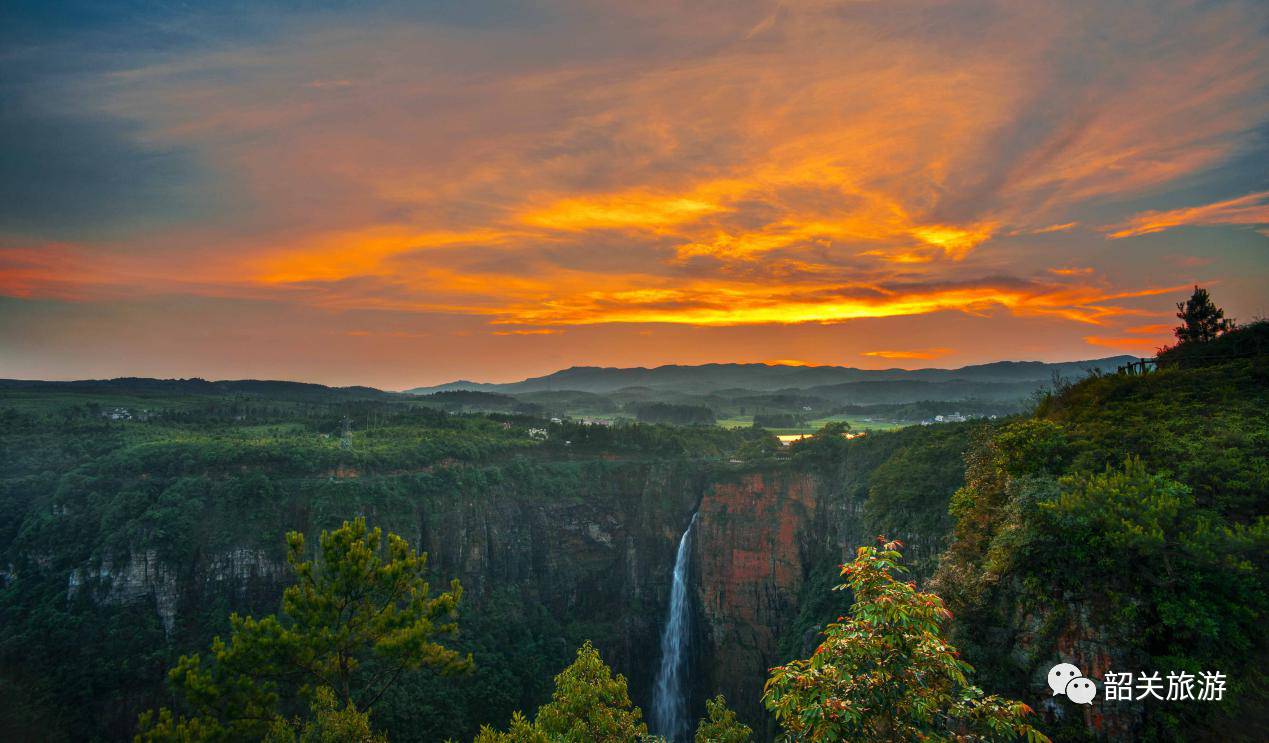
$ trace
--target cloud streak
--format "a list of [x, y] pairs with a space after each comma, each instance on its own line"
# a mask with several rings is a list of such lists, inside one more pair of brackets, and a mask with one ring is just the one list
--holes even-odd
[[1269, 191], [1263, 191], [1209, 204], [1163, 211], [1152, 210], [1134, 216], [1126, 222], [1109, 230], [1109, 238], [1119, 239], [1160, 232], [1186, 226], [1234, 225], [1260, 225], [1269, 224]]
[[[124, 152], [180, 153], [180, 169], [160, 169], [155, 177], [176, 178], [195, 162], [204, 170], [183, 182], [182, 200], [201, 194], [203, 207], [153, 218], [164, 200], [147, 200], [97, 232], [68, 239], [30, 229], [0, 236], [0, 295], [81, 302], [176, 296], [275, 302], [325, 313], [398, 312], [429, 316], [428, 334], [484, 323], [489, 342], [562, 341], [558, 328], [650, 324], [710, 328], [833, 324], [953, 313], [1001, 326], [1037, 318], [1103, 328], [1169, 306], [1184, 269], [1141, 277], [1130, 261], [1100, 249], [1105, 240], [1163, 232], [1185, 224], [1261, 225], [1269, 193], [1259, 191], [1182, 209], [1156, 207], [1169, 192], [1257, 168], [1255, 131], [1269, 120], [1269, 13], [1258, 3], [930, 3], [741, 2], [633, 6], [627, 3], [581, 4], [566, 1], [532, 8], [504, 23], [473, 10], [461, 22], [414, 13], [280, 15], [269, 19], [276, 33], [220, 36], [30, 85], [25, 97], [77, 101], [76, 116], [129, 134]], [[1246, 178], [1222, 187], [1246, 192]]]
[[862, 352], [860, 355], [893, 360], [933, 360], [953, 353], [953, 349], [945, 348], [932, 348], [919, 350], [879, 350]]

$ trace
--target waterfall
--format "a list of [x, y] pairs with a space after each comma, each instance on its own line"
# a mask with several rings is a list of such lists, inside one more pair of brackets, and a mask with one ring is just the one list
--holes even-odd
[[691, 534], [698, 515], [694, 514], [691, 521], [682, 535], [677, 548], [669, 606], [661, 640], [661, 659], [655, 685], [650, 722], [654, 733], [661, 735], [671, 743], [679, 743], [687, 739], [688, 727], [685, 682], [688, 645], [690, 638], [690, 608], [687, 583], [691, 551]]

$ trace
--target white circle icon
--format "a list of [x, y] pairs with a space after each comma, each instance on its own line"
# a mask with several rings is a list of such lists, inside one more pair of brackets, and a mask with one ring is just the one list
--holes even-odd
[[1052, 691], [1053, 695], [1065, 694], [1068, 683], [1074, 679], [1083, 676], [1082, 672], [1074, 665], [1069, 663], [1059, 663], [1049, 670], [1047, 678], [1048, 684]]
[[1096, 695], [1097, 689], [1095, 682], [1087, 678], [1080, 676], [1068, 682], [1065, 692], [1067, 697], [1074, 703], [1079, 704], [1090, 704]]

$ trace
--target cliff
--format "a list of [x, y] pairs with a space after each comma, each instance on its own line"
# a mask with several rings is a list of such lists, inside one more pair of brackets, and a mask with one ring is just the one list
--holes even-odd
[[779, 641], [797, 619], [802, 588], [813, 568], [826, 560], [840, 562], [843, 548], [832, 536], [822, 486], [816, 477], [805, 473], [776, 471], [747, 474], [713, 483], [700, 503], [697, 537], [694, 544], [698, 596], [703, 625], [701, 629], [703, 664], [699, 688], [723, 692], [743, 720], [759, 724], [765, 719], [760, 699], [768, 668], [785, 660], [779, 655]]
[[[720, 690], [759, 732], [767, 726], [760, 695], [768, 667], [814, 645], [816, 628], [839, 613], [841, 595], [828, 591], [843, 555], [878, 532], [912, 527], [912, 513], [945, 510], [946, 497], [957, 486], [966, 430], [951, 426], [940, 432], [922, 428], [858, 440], [830, 457], [741, 465], [684, 450], [697, 432], [673, 428], [657, 439], [635, 430], [637, 451], [627, 457], [593, 451], [502, 455], [502, 461], [464, 462], [461, 436], [424, 429], [425, 446], [444, 446], [426, 467], [404, 467], [418, 456], [408, 447], [389, 459], [376, 454], [374, 438], [359, 442], [345, 463], [331, 439], [316, 437], [317, 450], [263, 446], [247, 437], [241, 450], [226, 449], [219, 439], [197, 448], [178, 438], [135, 444], [123, 437], [116, 455], [87, 428], [80, 462], [45, 462], [64, 454], [52, 448], [34, 449], [33, 475], [17, 471], [3, 482], [0, 534], [5, 540], [3, 679], [12, 693], [0, 701], [0, 735], [12, 740], [128, 739], [138, 713], [164, 701], [164, 674], [179, 654], [204, 649], [213, 635], [226, 632], [229, 613], [260, 615], [274, 612], [290, 574], [284, 560], [283, 535], [290, 529], [312, 534], [358, 515], [429, 553], [429, 569], [437, 586], [457, 577], [464, 587], [459, 645], [476, 656], [475, 676], [457, 681], [411, 676], [375, 710], [375, 718], [396, 742], [470, 738], [480, 723], [503, 724], [514, 709], [534, 709], [549, 693], [551, 679], [584, 640], [591, 640], [614, 669], [628, 677], [634, 703], [649, 709], [676, 543], [695, 510], [700, 516], [690, 578], [694, 599], [690, 713], [701, 714], [704, 696]], [[897, 455], [942, 440], [956, 455], [934, 477], [942, 484], [917, 510], [882, 499], [874, 482]], [[939, 535], [930, 533], [917, 543], [938, 544]], [[384, 433], [394, 447], [409, 439]]]
[[[175, 652], [201, 648], [232, 611], [254, 614], [275, 612], [282, 590], [292, 577], [282, 557], [282, 533], [292, 529], [311, 533], [359, 513], [429, 553], [430, 571], [438, 585], [457, 577], [464, 586], [464, 617], [512, 623], [536, 614], [548, 619], [530, 640], [546, 645], [540, 654], [561, 665], [583, 639], [591, 639], [614, 668], [627, 675], [637, 704], [647, 707], [657, 661], [655, 650], [667, 596], [676, 542], [712, 477], [712, 465], [674, 460], [630, 463], [601, 461], [484, 468], [474, 471], [371, 477], [352, 475], [323, 483], [289, 482], [297, 493], [272, 507], [271, 526], [241, 531], [224, 522], [259, 519], [261, 514], [203, 512], [204, 526], [218, 535], [177, 553], [142, 544], [95, 551], [71, 564], [44, 557], [45, 570], [33, 565], [14, 571], [23, 584], [62, 577], [62, 593], [70, 610], [79, 615], [142, 611], [162, 630], [150, 638]], [[95, 708], [93, 725], [113, 738], [126, 738], [137, 713], [158, 699], [158, 674], [149, 674], [117, 703]], [[487, 708], [483, 719], [461, 721], [460, 732], [480, 721], [503, 722], [513, 707], [538, 701], [556, 666], [534, 669], [537, 689], [509, 701], [507, 709]], [[400, 730], [393, 740], [429, 739], [426, 734]], [[310, 490], [338, 492], [337, 508]], [[485, 638], [481, 625], [467, 639], [477, 644]], [[505, 657], [487, 657], [489, 666], [501, 665]], [[401, 497], [378, 498], [386, 488]]]

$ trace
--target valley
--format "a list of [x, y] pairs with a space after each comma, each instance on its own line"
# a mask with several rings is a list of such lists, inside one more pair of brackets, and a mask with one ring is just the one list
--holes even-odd
[[[651, 711], [679, 540], [695, 518], [686, 573], [683, 704], [690, 721], [702, 716], [706, 699], [719, 692], [762, 740], [778, 732], [760, 699], [768, 668], [814, 650], [821, 627], [849, 610], [849, 597], [832, 591], [840, 564], [880, 534], [900, 540], [918, 583], [935, 587], [967, 622], [954, 626], [988, 689], [1034, 701], [1050, 732], [1076, 723], [1041, 705], [1034, 671], [1062, 647], [1096, 666], [1170, 653], [1083, 593], [1113, 579], [1094, 572], [1047, 601], [1029, 587], [1052, 561], [1004, 505], [973, 511], [1019, 488], [1064, 488], [1070, 472], [1119, 467], [1126, 455], [1183, 484], [1230, 532], [1220, 550], [1262, 560], [1266, 429], [1263, 357], [1210, 368], [1096, 375], [1043, 397], [1034, 413], [870, 432], [850, 439], [832, 427], [783, 447], [763, 428], [539, 419], [523, 413], [442, 411], [409, 395], [278, 383], [119, 382], [8, 386], [0, 399], [4, 427], [0, 533], [4, 554], [4, 736], [8, 739], [125, 740], [140, 712], [164, 701], [164, 674], [175, 659], [225, 632], [229, 613], [270, 613], [288, 582], [282, 535], [292, 529], [312, 534], [357, 516], [400, 536], [429, 556], [429, 572], [438, 584], [456, 577], [465, 588], [456, 647], [474, 654], [472, 675], [449, 681], [423, 671], [407, 674], [374, 709], [373, 722], [399, 742], [467, 738], [547, 699], [551, 678], [587, 640], [629, 681], [632, 702]], [[1246, 695], [1199, 718], [1129, 717], [1105, 702], [1083, 729], [1139, 734], [1212, 725], [1256, 698]], [[1195, 657], [1249, 677], [1254, 614], [1218, 614], [1222, 643]], [[1230, 600], [1253, 601], [1261, 579], [1197, 559], [1194, 586], [1232, 580]], [[1153, 549], [1192, 551], [1179, 530]], [[1227, 456], [1217, 460], [1193, 454], [1218, 438]], [[1139, 623], [1159, 598], [1138, 593]], [[1151, 552], [1140, 553], [1127, 572], [1150, 570]], [[1003, 456], [1018, 463], [983, 465]]]

